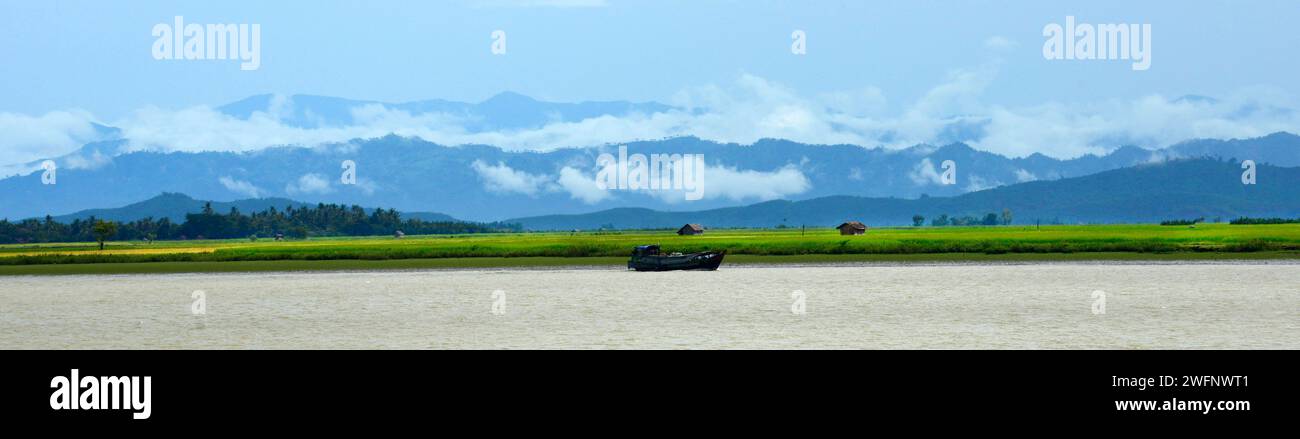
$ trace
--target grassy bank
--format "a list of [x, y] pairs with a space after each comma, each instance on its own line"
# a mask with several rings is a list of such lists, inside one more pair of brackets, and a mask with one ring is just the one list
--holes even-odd
[[[391, 270], [501, 268], [590, 267], [620, 269], [626, 266], [627, 257], [531, 257], [509, 258], [491, 257], [469, 258], [361, 260], [355, 259], [321, 260], [282, 260], [260, 261], [103, 263], [72, 264], [0, 265], [0, 276], [25, 275], [79, 275], [255, 272]], [[1121, 252], [1107, 253], [1025, 253], [979, 254], [962, 253], [795, 255], [776, 256], [738, 255], [728, 256], [724, 265], [738, 266], [751, 265], [883, 263], [991, 263], [1101, 261], [1201, 261], [1244, 260], [1300, 260], [1300, 251], [1230, 253], [1212, 252], [1142, 253]]]
[[150, 272], [245, 271], [331, 269], [474, 267], [535, 265], [621, 265], [634, 245], [661, 244], [666, 250], [686, 252], [726, 249], [731, 262], [742, 263], [755, 256], [778, 262], [880, 260], [1030, 260], [1115, 259], [1295, 258], [1300, 251], [1300, 224], [1236, 226], [1223, 224], [1202, 224], [1195, 227], [1144, 225], [1031, 226], [914, 228], [872, 229], [864, 236], [840, 236], [835, 230], [712, 230], [701, 236], [680, 237], [671, 232], [543, 233], [420, 236], [395, 239], [391, 237], [323, 238], [286, 242], [233, 240], [110, 243], [103, 252], [93, 243], [0, 246], [0, 274]]

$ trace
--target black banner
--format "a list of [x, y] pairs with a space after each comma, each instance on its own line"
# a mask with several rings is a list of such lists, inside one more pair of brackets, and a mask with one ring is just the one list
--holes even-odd
[[916, 416], [947, 420], [1023, 419], [1090, 422], [1154, 422], [1171, 427], [1276, 423], [1296, 412], [1294, 370], [1287, 351], [1010, 351], [733, 352], [168, 351], [12, 351], [5, 354], [4, 373], [9, 381], [3, 398], [5, 423], [77, 427], [108, 425], [148, 429], [174, 425], [235, 428], [262, 424], [325, 427], [351, 424], [484, 426], [525, 419], [550, 423], [576, 416], [671, 423], [688, 419], [708, 420], [719, 411], [746, 413], [780, 423], [852, 423], [866, 415], [881, 422]]

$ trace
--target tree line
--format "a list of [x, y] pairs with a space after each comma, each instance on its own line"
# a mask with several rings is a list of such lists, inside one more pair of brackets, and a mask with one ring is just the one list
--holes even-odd
[[129, 222], [117, 223], [94, 218], [76, 219], [66, 224], [56, 221], [51, 217], [18, 221], [0, 220], [0, 243], [88, 242], [110, 240], [172, 240], [248, 238], [252, 239], [282, 236], [289, 238], [305, 239], [309, 236], [365, 236], [403, 234], [462, 234], [510, 231], [522, 231], [521, 225], [500, 222], [480, 223], [453, 221], [425, 221], [413, 218], [403, 220], [395, 209], [376, 209], [368, 213], [362, 207], [355, 205], [321, 204], [299, 208], [288, 207], [281, 211], [273, 207], [264, 211], [245, 214], [232, 207], [228, 213], [216, 213], [207, 202], [201, 212], [188, 214], [184, 222], [178, 224], [167, 218], [145, 218]]
[[[942, 214], [932, 219], [931, 226], [962, 226], [983, 225], [987, 226], [1004, 225], [1010, 225], [1013, 221], [1013, 215], [1010, 209], [1003, 209], [1002, 214], [988, 213], [982, 218], [970, 216], [953, 216], [951, 217], [947, 214]], [[919, 214], [912, 216], [913, 226], [920, 227], [924, 225], [926, 218]]]
[[1259, 218], [1241, 217], [1230, 221], [1230, 224], [1237, 225], [1251, 225], [1274, 224], [1291, 224], [1300, 223], [1300, 218], [1280, 218], [1276, 217], [1270, 218]]

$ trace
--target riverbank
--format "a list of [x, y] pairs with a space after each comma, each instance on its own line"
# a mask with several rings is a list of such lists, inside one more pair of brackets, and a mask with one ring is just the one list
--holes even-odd
[[[626, 268], [627, 257], [480, 257], [465, 258], [362, 260], [348, 259], [324, 260], [292, 260], [197, 262], [157, 262], [66, 264], [0, 265], [0, 276], [45, 275], [79, 275], [213, 273], [331, 271], [375, 271], [495, 268], [563, 268], [586, 267], [614, 270]], [[1147, 253], [1125, 252], [1033, 253], [982, 254], [978, 253], [789, 255], [766, 256], [756, 255], [728, 255], [722, 267], [737, 265], [809, 265], [962, 263], [983, 264], [1071, 262], [1193, 262], [1282, 260], [1300, 262], [1300, 251], [1265, 251], [1248, 253], [1208, 252]]]
[[709, 250], [727, 250], [727, 264], [762, 263], [766, 264], [941, 261], [968, 262], [1108, 260], [1201, 260], [1296, 259], [1300, 253], [1300, 224], [1260, 225], [1199, 224], [1194, 226], [1122, 225], [943, 227], [906, 227], [870, 229], [865, 235], [843, 236], [833, 229], [809, 229], [709, 230], [698, 236], [679, 236], [670, 231], [607, 231], [560, 233], [517, 233], [391, 237], [314, 237], [303, 240], [199, 240], [147, 242], [111, 242], [101, 251], [96, 243], [0, 244], [0, 275], [298, 271], [317, 270], [399, 270], [404, 269], [580, 266], [623, 267], [633, 246], [659, 243], [665, 251], [688, 253]]

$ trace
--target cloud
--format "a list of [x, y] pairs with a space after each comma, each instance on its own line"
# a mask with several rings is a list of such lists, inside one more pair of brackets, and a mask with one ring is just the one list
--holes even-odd
[[569, 193], [572, 198], [579, 200], [587, 204], [595, 204], [610, 198], [612, 195], [610, 190], [600, 188], [593, 177], [588, 177], [579, 170], [568, 166], [561, 169], [557, 182], [560, 189]]
[[[1263, 136], [1277, 131], [1300, 132], [1300, 114], [1290, 108], [1288, 103], [1276, 105], [1271, 102], [1286, 94], [1278, 90], [1266, 92], [1246, 90], [1217, 101], [1198, 101], [1154, 95], [1149, 95], [1128, 101], [1113, 100], [1089, 104], [1072, 104], [1048, 103], [1015, 109], [994, 107], [987, 111], [986, 136], [970, 142], [973, 147], [1013, 156], [1023, 156], [1038, 152], [1059, 157], [1074, 157], [1089, 153], [1102, 153], [1120, 145], [1136, 145], [1152, 148], [1165, 147], [1185, 140], [1199, 138], [1243, 138]], [[1273, 108], [1277, 110], [1262, 114], [1242, 113], [1244, 108]]]
[[285, 192], [292, 195], [303, 194], [321, 194], [332, 193], [334, 190], [329, 180], [321, 174], [315, 173], [301, 175], [296, 181], [292, 181], [286, 184]]
[[[977, 149], [1019, 158], [1036, 152], [1059, 158], [1070, 158], [1130, 144], [1155, 149], [1193, 138], [1241, 138], [1262, 136], [1277, 131], [1300, 132], [1300, 100], [1282, 90], [1260, 87], [1244, 89], [1216, 99], [1187, 99], [1157, 95], [1072, 103], [1050, 101], [1016, 106], [984, 104], [984, 93], [999, 77], [996, 62], [977, 67], [952, 70], [945, 79], [911, 102], [892, 103], [881, 89], [869, 86], [805, 96], [781, 84], [750, 74], [742, 74], [730, 83], [687, 87], [668, 100], [675, 108], [661, 112], [598, 116], [576, 121], [555, 121], [536, 128], [478, 132], [468, 128], [477, 122], [455, 114], [407, 112], [375, 103], [353, 107], [351, 124], [298, 127], [281, 123], [281, 116], [294, 111], [285, 99], [273, 99], [267, 109], [239, 119], [204, 106], [170, 110], [146, 106], [113, 123], [128, 141], [121, 151], [251, 151], [278, 145], [321, 146], [394, 134], [446, 145], [487, 144], [513, 151], [593, 146], [684, 136], [748, 145], [762, 138], [779, 138], [814, 144], [849, 144], [897, 149], [923, 144], [966, 143]], [[71, 110], [34, 117], [3, 113], [0, 121], [0, 163], [21, 163], [69, 151], [94, 134], [90, 114]]]
[[998, 187], [1004, 185], [999, 181], [994, 181], [990, 182], [982, 177], [972, 174], [968, 174], [966, 178], [968, 183], [964, 189], [967, 192], [973, 192]]
[[1033, 173], [1024, 169], [1017, 169], [1015, 173], [1018, 182], [1025, 182], [1034, 181], [1038, 179]]
[[911, 180], [918, 185], [939, 185], [943, 184], [941, 175], [937, 170], [932, 162], [929, 158], [923, 158], [912, 170], [908, 175]]
[[739, 170], [733, 167], [717, 166], [706, 166], [703, 176], [704, 198], [724, 198], [736, 201], [754, 200], [763, 201], [783, 198], [803, 193], [811, 189], [811, 181], [794, 165], [787, 165], [770, 172], [764, 172], [752, 170]]
[[98, 139], [93, 117], [90, 113], [80, 110], [52, 111], [39, 116], [31, 116], [9, 112], [0, 113], [0, 164], [13, 165], [57, 157], [72, 152], [84, 144]]
[[496, 165], [488, 165], [479, 160], [475, 160], [470, 167], [477, 173], [488, 191], [506, 194], [513, 193], [535, 196], [548, 187], [550, 177], [545, 175], [535, 175], [513, 169], [501, 162]]
[[226, 189], [232, 192], [252, 198], [260, 198], [263, 191], [259, 188], [251, 183], [243, 180], [238, 180], [228, 176], [221, 176], [218, 180]]
[[63, 160], [65, 165], [70, 169], [97, 169], [107, 164], [112, 162], [112, 156], [104, 153], [97, 149], [95, 149], [86, 154], [73, 154], [64, 156]]
[[[516, 193], [532, 196], [554, 192], [565, 192], [572, 198], [587, 204], [596, 204], [614, 198], [619, 191], [614, 189], [601, 189], [593, 177], [576, 167], [564, 166], [555, 177], [548, 175], [536, 175], [513, 169], [503, 163], [492, 165], [476, 160], [471, 166], [479, 176], [487, 190], [499, 193]], [[769, 172], [745, 170], [719, 165], [705, 165], [701, 175], [704, 199], [724, 198], [735, 201], [753, 200], [762, 201], [782, 198], [807, 192], [812, 186], [810, 181], [797, 166], [791, 164]], [[648, 195], [670, 203], [683, 202], [686, 190], [665, 190], [638, 190], [625, 192]]]
[[[804, 193], [812, 189], [812, 183], [797, 165], [789, 164], [771, 171], [745, 170], [723, 165], [706, 165], [698, 176], [697, 186], [702, 189], [702, 198], [707, 200], [724, 199], [735, 201], [765, 201], [784, 198]], [[695, 192], [682, 189], [641, 191], [668, 203], [676, 203], [685, 202], [687, 192]]]
[[247, 119], [231, 117], [208, 107], [199, 106], [173, 111], [164, 110], [156, 107], [146, 107], [136, 111], [116, 123], [128, 141], [127, 151], [153, 150], [158, 151], [252, 151], [270, 146], [291, 145], [314, 146], [327, 143], [345, 141], [360, 137], [379, 137], [397, 128], [386, 120], [372, 120], [372, 125], [343, 127], [301, 128], [281, 124], [277, 117], [265, 112], [255, 112]]

